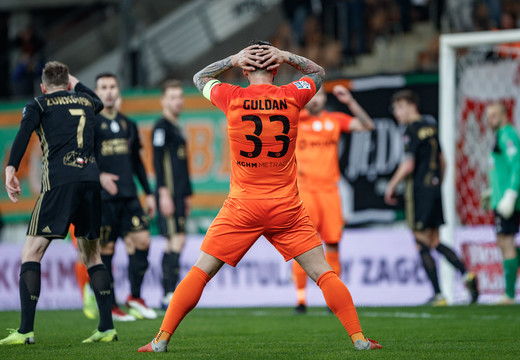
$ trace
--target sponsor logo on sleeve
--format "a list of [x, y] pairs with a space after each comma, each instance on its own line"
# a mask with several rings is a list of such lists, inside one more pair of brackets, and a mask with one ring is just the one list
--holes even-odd
[[299, 81], [294, 82], [294, 85], [300, 90], [309, 89], [309, 90], [311, 89], [311, 85], [306, 81], [301, 80]]
[[153, 145], [159, 147], [164, 145], [165, 141], [165, 133], [164, 129], [157, 129], [154, 131], [153, 140]]

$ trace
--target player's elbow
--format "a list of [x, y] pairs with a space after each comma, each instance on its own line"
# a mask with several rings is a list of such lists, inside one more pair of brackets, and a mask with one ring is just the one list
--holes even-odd
[[400, 167], [402, 168], [402, 172], [403, 172], [405, 176], [412, 174], [415, 168], [415, 162], [413, 158], [406, 158], [401, 162]]
[[[193, 77], [193, 81], [194, 85], [198, 88], [198, 84], [200, 77], [200, 71], [196, 73]], [[200, 89], [199, 90], [200, 92]]]
[[407, 174], [410, 174], [414, 172], [415, 166], [415, 162], [411, 161], [409, 161], [405, 163], [405, 169]]
[[325, 69], [322, 67], [318, 65], [317, 64], [318, 69], [317, 70], [317, 75], [321, 77], [323, 79], [325, 78], [326, 72], [325, 74]]

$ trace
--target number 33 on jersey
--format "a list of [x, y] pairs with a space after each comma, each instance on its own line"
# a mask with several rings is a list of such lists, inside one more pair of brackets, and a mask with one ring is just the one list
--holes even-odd
[[296, 179], [295, 146], [299, 113], [305, 105], [315, 94], [316, 88], [312, 79], [305, 77], [297, 81], [280, 87], [266, 84], [258, 85], [251, 85], [246, 88], [224, 83], [218, 83], [211, 88], [211, 101], [226, 114], [230, 143], [232, 171], [229, 197], [242, 198], [276, 198], [297, 195]]

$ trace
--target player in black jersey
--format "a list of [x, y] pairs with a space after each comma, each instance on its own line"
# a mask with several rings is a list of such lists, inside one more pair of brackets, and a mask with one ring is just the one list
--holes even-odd
[[189, 212], [189, 200], [192, 193], [187, 161], [187, 151], [186, 142], [178, 123], [179, 117], [182, 110], [184, 101], [182, 83], [177, 80], [168, 80], [163, 84], [161, 102], [163, 110], [163, 117], [158, 120], [154, 127], [153, 134], [154, 165], [157, 182], [158, 217], [161, 234], [166, 237], [167, 241], [166, 247], [162, 261], [164, 298], [162, 304], [165, 309], [168, 305], [179, 278], [179, 257], [185, 243], [185, 227], [186, 217]]
[[95, 118], [95, 156], [99, 167], [102, 193], [101, 258], [109, 273], [113, 285], [112, 265], [115, 243], [118, 237], [123, 238], [129, 256], [128, 275], [130, 283], [131, 293], [126, 300], [126, 304], [130, 309], [130, 315], [125, 313], [118, 307], [113, 292], [112, 299], [112, 315], [114, 320], [123, 321], [132, 321], [136, 318], [156, 319], [157, 315], [154, 310], [147, 307], [141, 296], [141, 287], [145, 273], [148, 267], [148, 253], [150, 245], [150, 234], [148, 230], [148, 221], [139, 201], [133, 175], [136, 175], [146, 195], [146, 205], [147, 215], [151, 217], [155, 215], [155, 198], [150, 188], [143, 163], [140, 154], [141, 145], [136, 124], [120, 113], [116, 105], [120, 98], [120, 91], [118, 81], [115, 75], [111, 73], [101, 73], [96, 78], [96, 93], [101, 99], [105, 107]]
[[471, 303], [477, 302], [478, 293], [475, 275], [471, 272], [467, 272], [465, 267], [453, 250], [440, 242], [439, 235], [439, 228], [444, 222], [441, 192], [441, 184], [445, 167], [445, 161], [440, 147], [436, 122], [432, 119], [428, 119], [421, 116], [418, 111], [419, 96], [409, 90], [403, 90], [394, 94], [392, 98], [393, 113], [399, 124], [407, 125], [404, 137], [404, 158], [388, 184], [385, 194], [385, 201], [389, 204], [396, 205], [395, 192], [396, 187], [401, 181], [406, 180], [405, 201], [405, 209], [408, 224], [413, 232], [423, 265], [434, 290], [434, 295], [426, 304], [437, 306], [448, 305], [440, 290], [438, 279], [436, 264], [430, 252], [433, 248], [445, 257], [462, 275], [465, 283], [471, 295]]
[[[100, 258], [98, 237], [99, 238], [101, 203], [99, 177], [99, 172], [94, 155], [94, 117], [104, 106], [95, 93], [81, 83], [69, 73], [67, 66], [58, 62], [48, 62], [43, 70], [41, 89], [44, 94], [27, 103], [23, 111], [20, 127], [12, 146], [6, 170], [6, 189], [11, 200], [16, 203], [21, 190], [19, 182], [15, 174], [25, 152], [32, 132], [36, 131], [40, 139], [43, 154], [42, 163], [42, 181], [41, 192], [32, 213], [25, 244], [22, 253], [19, 286], [21, 305], [21, 323], [19, 329], [0, 341], [0, 345], [34, 343], [34, 322], [36, 306], [40, 292], [41, 277], [40, 262], [52, 239], [65, 238], [71, 223], [75, 225], [75, 232], [83, 262], [86, 264], [99, 309], [100, 317], [99, 325], [94, 334], [82, 342], [103, 342], [117, 340], [117, 333], [113, 326], [111, 314], [111, 293], [109, 276]], [[75, 93], [68, 93], [73, 88]]]

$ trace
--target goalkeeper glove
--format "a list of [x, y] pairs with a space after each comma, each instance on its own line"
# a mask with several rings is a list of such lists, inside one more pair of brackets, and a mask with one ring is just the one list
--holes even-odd
[[508, 219], [511, 217], [515, 209], [516, 200], [518, 196], [518, 192], [511, 189], [507, 189], [498, 204], [496, 210], [503, 218]]
[[480, 206], [483, 210], [488, 211], [492, 210], [491, 209], [491, 201], [490, 203], [491, 197], [491, 190], [492, 189], [488, 188], [481, 192], [480, 197]]

